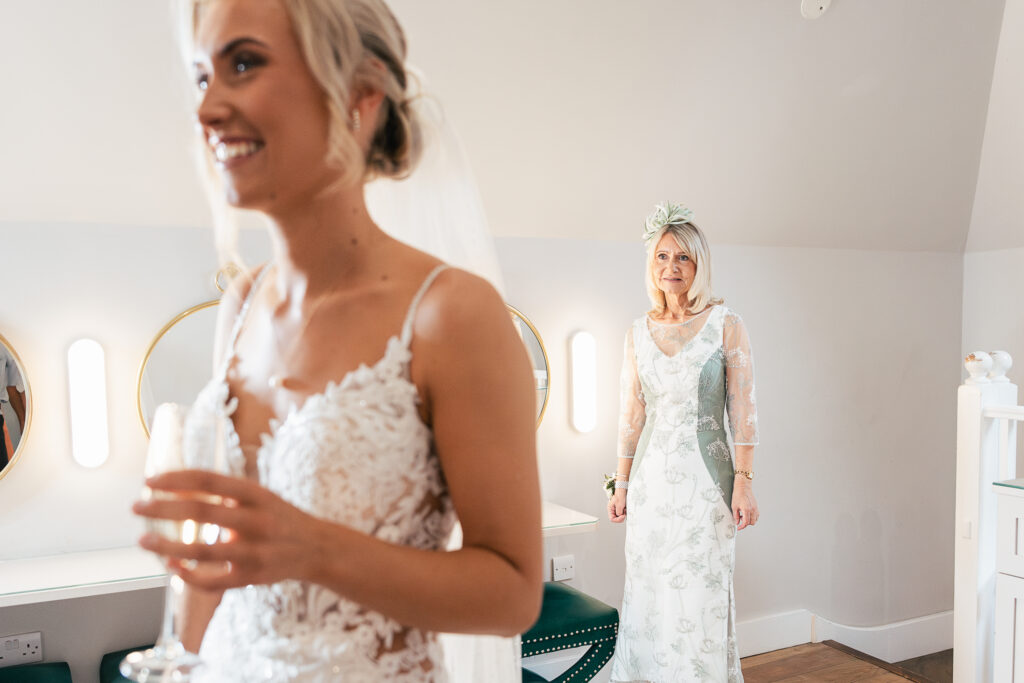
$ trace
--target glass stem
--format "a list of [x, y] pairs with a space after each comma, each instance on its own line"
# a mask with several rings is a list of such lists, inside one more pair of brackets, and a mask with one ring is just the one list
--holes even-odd
[[183, 649], [176, 629], [175, 612], [184, 589], [184, 581], [175, 574], [169, 574], [168, 586], [165, 592], [165, 600], [161, 631], [157, 644], [167, 650], [176, 649]]

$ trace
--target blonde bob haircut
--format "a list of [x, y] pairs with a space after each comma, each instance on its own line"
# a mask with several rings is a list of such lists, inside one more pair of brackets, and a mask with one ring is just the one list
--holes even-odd
[[[283, 0], [295, 36], [308, 68], [323, 92], [330, 116], [330, 126], [326, 143], [328, 163], [342, 172], [338, 186], [349, 186], [380, 178], [400, 179], [409, 176], [422, 152], [422, 131], [410, 101], [410, 75], [405, 66], [407, 47], [403, 30], [383, 0]], [[214, 160], [204, 141], [200, 141], [201, 156], [218, 234], [218, 250], [222, 258], [237, 257], [237, 226], [230, 216], [214, 168]], [[364, 154], [352, 133], [352, 109], [354, 92], [376, 91], [383, 94], [376, 130], [368, 151]], [[196, 34], [203, 9], [219, 0], [179, 0], [179, 40], [181, 53], [190, 69]]]
[[652, 303], [651, 315], [658, 318], [664, 314], [667, 306], [664, 292], [658, 288], [654, 275], [655, 257], [658, 244], [665, 234], [670, 234], [678, 245], [695, 264], [695, 277], [687, 293], [689, 302], [685, 310], [692, 314], [699, 313], [709, 306], [723, 303], [723, 299], [714, 297], [711, 286], [711, 266], [710, 251], [703, 233], [697, 225], [688, 222], [666, 225], [656, 232], [648, 241], [646, 282], [648, 295]]

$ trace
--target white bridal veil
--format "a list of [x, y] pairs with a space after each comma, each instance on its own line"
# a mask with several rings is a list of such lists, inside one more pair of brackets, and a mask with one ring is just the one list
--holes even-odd
[[424, 136], [422, 157], [411, 176], [403, 180], [380, 179], [366, 185], [366, 200], [369, 212], [379, 226], [396, 238], [434, 255], [452, 265], [474, 273], [488, 280], [503, 294], [503, 284], [494, 244], [472, 170], [455, 130], [438, 103], [426, 95], [414, 98], [412, 106], [420, 118]]
[[[366, 187], [366, 201], [371, 216], [388, 233], [455, 266], [474, 273], [488, 280], [503, 294], [503, 283], [495, 248], [471, 168], [455, 130], [436, 101], [420, 96], [413, 103], [424, 130], [424, 146], [422, 158], [410, 177], [400, 181], [382, 179], [373, 182]], [[444, 651], [450, 683], [517, 683], [521, 681], [519, 639], [443, 633], [440, 638]], [[461, 528], [457, 526], [448, 549], [461, 547]]]

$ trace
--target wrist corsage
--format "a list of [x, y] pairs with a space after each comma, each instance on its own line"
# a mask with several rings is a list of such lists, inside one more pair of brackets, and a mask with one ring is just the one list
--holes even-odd
[[614, 493], [615, 488], [616, 474], [604, 474], [604, 483], [603, 488], [608, 499], [610, 500]]
[[605, 474], [603, 487], [607, 497], [610, 500], [613, 496], [616, 489], [628, 489], [628, 479], [624, 478], [628, 475], [616, 474]]

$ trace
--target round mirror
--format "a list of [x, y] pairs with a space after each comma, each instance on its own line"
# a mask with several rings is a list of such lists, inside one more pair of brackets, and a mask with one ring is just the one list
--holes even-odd
[[31, 396], [24, 366], [13, 347], [4, 337], [0, 334], [0, 478], [6, 476], [23, 450], [22, 446], [30, 426], [32, 414]]
[[537, 402], [537, 426], [539, 427], [545, 412], [549, 395], [549, 366], [547, 353], [540, 335], [536, 328], [524, 314], [512, 306], [505, 304], [511, 315], [515, 326], [527, 349], [533, 368]]
[[140, 365], [137, 384], [137, 405], [140, 418], [147, 435], [156, 406], [162, 403], [171, 402], [189, 405], [209, 380], [213, 364], [213, 352], [216, 324], [218, 300], [211, 300], [183, 311], [167, 323], [157, 334], [151, 343]]
[[[173, 402], [189, 405], [209, 379], [212, 364], [213, 342], [215, 334], [218, 300], [213, 300], [198, 305], [178, 314], [159, 331], [151, 343], [140, 365], [137, 384], [137, 404], [139, 416], [147, 436], [154, 409], [161, 403]], [[549, 366], [546, 350], [538, 331], [525, 315], [510, 305], [506, 305], [515, 326], [527, 349], [533, 368], [537, 400], [537, 426], [541, 423], [547, 405], [549, 392]]]

